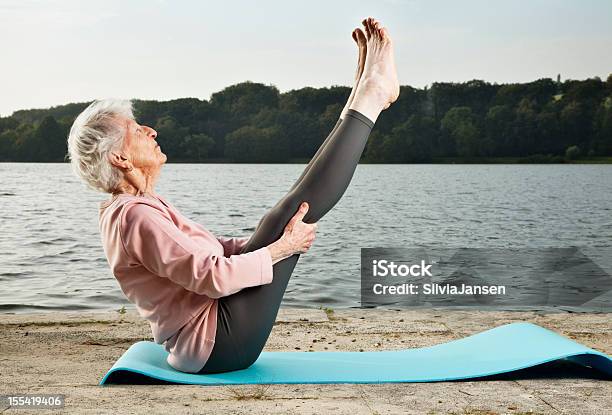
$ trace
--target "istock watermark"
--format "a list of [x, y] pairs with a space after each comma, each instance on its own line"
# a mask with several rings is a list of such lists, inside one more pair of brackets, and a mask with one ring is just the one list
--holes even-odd
[[611, 308], [612, 288], [612, 277], [594, 261], [611, 257], [610, 252], [589, 252], [592, 258], [584, 254], [580, 248], [564, 248], [513, 249], [503, 248], [490, 249], [478, 248], [417, 248], [409, 249], [387, 248], [361, 248], [361, 307], [386, 305], [403, 306], [528, 306], [540, 307], [571, 306], [575, 307], [593, 303], [602, 308]]

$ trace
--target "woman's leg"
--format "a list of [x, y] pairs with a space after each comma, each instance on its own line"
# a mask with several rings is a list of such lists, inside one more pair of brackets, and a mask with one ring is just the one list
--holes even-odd
[[[298, 184], [265, 215], [243, 250], [249, 252], [270, 244], [281, 236], [286, 225], [303, 201], [309, 202], [309, 210], [302, 221], [309, 223], [315, 223], [336, 204], [347, 188], [353, 175], [374, 123], [359, 112], [349, 109], [347, 114], [334, 131], [324, 150], [320, 154]], [[237, 293], [218, 299], [218, 328], [213, 352], [201, 373], [213, 373], [244, 368], [249, 366], [257, 359], [269, 336], [290, 277], [299, 258], [297, 254], [273, 265], [273, 281], [269, 284], [244, 289]]]
[[[375, 121], [381, 110], [397, 99], [399, 88], [392, 58], [392, 50], [387, 32], [374, 26], [374, 21], [364, 22], [368, 36], [368, 57], [364, 74], [370, 76], [357, 92], [353, 103], [326, 142], [325, 146], [313, 160], [298, 182], [283, 199], [263, 217], [254, 233], [242, 251], [249, 252], [270, 244], [281, 236], [285, 226], [303, 201], [307, 201], [311, 207], [302, 221], [309, 223], [315, 223], [335, 205], [348, 187]], [[246, 368], [257, 359], [269, 336], [291, 274], [299, 258], [297, 254], [273, 265], [274, 276], [272, 283], [246, 289], [218, 300], [218, 324], [215, 343], [212, 353], [201, 373], [215, 373]], [[374, 51], [370, 57], [370, 44]]]
[[362, 30], [357, 28], [352, 33], [352, 39], [356, 42], [358, 49], [358, 60], [354, 83], [349, 96], [337, 122], [328, 136], [319, 148], [306, 167], [289, 191], [291, 191], [298, 185], [309, 170], [320, 154], [326, 147], [329, 141], [345, 116], [352, 102], [358, 87], [360, 79], [363, 73], [365, 63], [367, 48], [366, 44], [367, 40]]

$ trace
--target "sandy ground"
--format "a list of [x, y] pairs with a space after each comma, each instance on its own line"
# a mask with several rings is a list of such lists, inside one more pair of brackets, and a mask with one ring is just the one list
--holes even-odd
[[[66, 406], [63, 410], [32, 411], [0, 408], [0, 413], [107, 413], [136, 414], [172, 413], [291, 413], [391, 414], [398, 413], [433, 414], [604, 414], [612, 408], [612, 382], [592, 373], [572, 369], [561, 378], [557, 369], [493, 380], [413, 384], [333, 385], [261, 385], [251, 386], [124, 385], [97, 386], [105, 373], [130, 345], [141, 340], [151, 340], [148, 324], [133, 312], [121, 313], [112, 311], [104, 313], [71, 313], [0, 315], [0, 394], [62, 393], [66, 395]], [[612, 355], [612, 314], [593, 314], [430, 310], [424, 311], [328, 310], [283, 308], [265, 350], [272, 351], [343, 350], [348, 351], [383, 350], [427, 346], [463, 337], [513, 321], [529, 321], [558, 332], [595, 349]]]

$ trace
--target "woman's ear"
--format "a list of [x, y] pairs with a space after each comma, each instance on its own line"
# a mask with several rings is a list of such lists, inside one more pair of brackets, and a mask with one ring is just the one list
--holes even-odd
[[132, 166], [131, 162], [125, 157], [122, 153], [114, 151], [111, 151], [109, 156], [109, 160], [112, 165], [119, 168], [124, 169], [131, 170]]

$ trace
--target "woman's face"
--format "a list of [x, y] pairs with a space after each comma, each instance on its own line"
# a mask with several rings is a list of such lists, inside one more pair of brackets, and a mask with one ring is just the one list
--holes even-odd
[[125, 119], [126, 123], [126, 131], [123, 150], [127, 154], [129, 159], [136, 168], [147, 169], [156, 169], [166, 162], [167, 156], [162, 152], [160, 147], [155, 140], [157, 136], [157, 132], [153, 129], [147, 126], [141, 125], [135, 121], [130, 119]]

